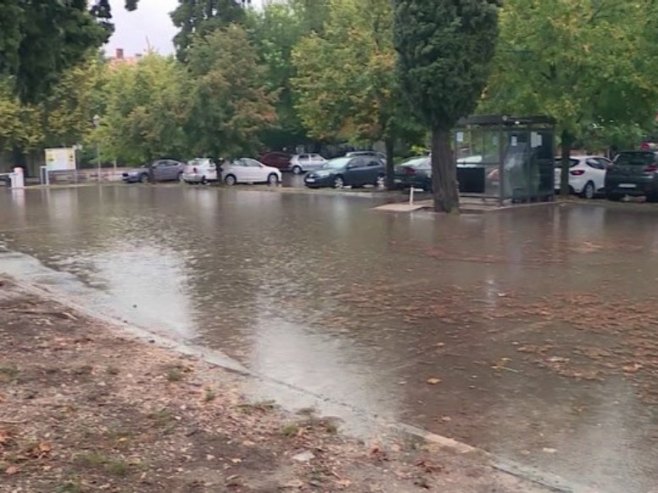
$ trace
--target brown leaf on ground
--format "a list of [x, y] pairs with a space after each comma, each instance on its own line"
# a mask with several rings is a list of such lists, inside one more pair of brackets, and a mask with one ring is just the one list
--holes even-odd
[[432, 385], [436, 385], [440, 383], [441, 383], [441, 379], [437, 378], [429, 378], [427, 381], [428, 384]]
[[19, 471], [18, 467], [11, 465], [13, 466], [9, 466], [5, 471], [5, 474], [11, 476], [17, 474]]

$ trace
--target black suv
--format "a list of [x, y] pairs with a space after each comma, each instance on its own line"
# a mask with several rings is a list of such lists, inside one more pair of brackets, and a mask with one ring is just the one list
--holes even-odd
[[658, 153], [650, 151], [625, 151], [619, 153], [615, 159], [612, 166], [606, 171], [605, 186], [606, 197], [610, 200], [618, 201], [627, 196], [646, 196], [647, 202], [658, 202]]

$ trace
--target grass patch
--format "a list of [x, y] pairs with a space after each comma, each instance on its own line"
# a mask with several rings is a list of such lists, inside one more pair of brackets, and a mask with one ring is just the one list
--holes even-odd
[[183, 378], [183, 373], [181, 369], [176, 367], [174, 367], [167, 370], [167, 372], [166, 377], [169, 382], [178, 382], [182, 380]]
[[261, 412], [268, 412], [274, 410], [276, 406], [275, 402], [271, 400], [261, 401], [253, 403], [246, 403], [238, 405], [237, 408], [245, 412], [252, 412], [256, 411]]
[[88, 452], [77, 455], [75, 461], [79, 466], [91, 469], [102, 471], [110, 475], [118, 477], [126, 477], [130, 471], [130, 465], [124, 460], [110, 457], [98, 452]]
[[209, 387], [205, 389], [204, 397], [204, 401], [206, 402], [210, 402], [214, 401], [216, 397], [216, 393], [215, 392], [212, 388]]
[[4, 365], [0, 364], [0, 382], [7, 383], [16, 380], [20, 372], [16, 366]]
[[291, 438], [298, 435], [300, 431], [300, 429], [298, 425], [294, 423], [289, 423], [282, 428], [281, 433], [286, 437]]
[[58, 486], [55, 491], [57, 493], [83, 493], [83, 488], [79, 479], [74, 481], [68, 481]]

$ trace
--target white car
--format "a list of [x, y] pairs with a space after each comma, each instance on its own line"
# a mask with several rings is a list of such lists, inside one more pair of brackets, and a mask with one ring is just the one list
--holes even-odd
[[299, 154], [291, 157], [289, 168], [293, 173], [298, 175], [308, 171], [312, 171], [320, 169], [326, 164], [327, 160], [318, 154]]
[[[604, 191], [606, 173], [608, 168], [613, 163], [605, 157], [580, 155], [570, 157], [570, 168], [569, 185], [572, 193], [578, 194], [587, 199], [592, 199], [598, 194]], [[559, 192], [561, 177], [561, 159], [556, 159], [554, 175], [554, 189]]]
[[258, 161], [250, 158], [241, 158], [222, 165], [221, 170], [222, 181], [227, 185], [231, 186], [240, 183], [266, 183], [270, 185], [276, 185], [281, 182], [282, 178], [281, 171], [277, 168], [266, 166]]
[[216, 164], [210, 158], [198, 158], [190, 161], [185, 165], [181, 179], [186, 183], [196, 183], [205, 184], [213, 181], [217, 181], [218, 177]]

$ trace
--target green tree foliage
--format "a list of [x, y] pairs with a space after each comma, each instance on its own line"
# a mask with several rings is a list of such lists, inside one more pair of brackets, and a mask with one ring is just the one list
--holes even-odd
[[[0, 76], [8, 76], [12, 88], [23, 101], [35, 101], [48, 92], [63, 71], [79, 62], [90, 49], [98, 48], [107, 40], [111, 30], [106, 17], [100, 21], [89, 12], [86, 0], [54, 1], [37, 1], [5, 0], [0, 5]], [[109, 12], [94, 9], [95, 14], [106, 16]]]
[[301, 40], [294, 54], [294, 63], [298, 71], [293, 83], [297, 92], [297, 110], [311, 135], [322, 140], [351, 140], [372, 142], [384, 140], [387, 145], [389, 161], [388, 178], [392, 181], [393, 169], [393, 150], [396, 133], [396, 117], [400, 107], [399, 96], [395, 71], [396, 57], [393, 45], [393, 16], [389, 0], [332, 0], [329, 17], [322, 34], [314, 33]]
[[191, 148], [197, 155], [230, 156], [252, 153], [260, 146], [259, 135], [276, 122], [276, 111], [274, 106], [276, 94], [269, 91], [264, 80], [265, 72], [244, 28], [234, 24], [202, 38], [197, 38], [190, 49], [188, 68], [193, 82], [191, 88], [191, 116], [186, 127], [188, 135], [192, 137]]
[[459, 197], [455, 162], [451, 148], [451, 130], [459, 119], [470, 114], [476, 107], [490, 71], [490, 62], [493, 57], [498, 30], [497, 23], [498, 0], [394, 0], [395, 18], [395, 45], [399, 55], [398, 72], [403, 90], [422, 119], [430, 126], [432, 133], [432, 163], [436, 211], [450, 212], [459, 208]]
[[[622, 135], [638, 136], [638, 127], [648, 128], [653, 121], [658, 101], [658, 67], [655, 62], [658, 51], [658, 25], [657, 8], [653, 0], [610, 1], [606, 0], [507, 0], [501, 13], [501, 34], [495, 62], [495, 68], [483, 107], [488, 110], [534, 114], [540, 113], [552, 116], [558, 121], [564, 157], [568, 156], [575, 139], [596, 138], [612, 142], [629, 140]], [[568, 193], [568, 159], [562, 159], [567, 169], [562, 172], [562, 193]]]
[[174, 24], [179, 30], [174, 40], [179, 60], [183, 61], [187, 59], [188, 50], [196, 37], [201, 38], [232, 23], [242, 22], [245, 17], [245, 12], [241, 1], [237, 0], [179, 0], [179, 6], [170, 14]]
[[189, 84], [184, 68], [172, 58], [154, 54], [144, 57], [137, 65], [120, 65], [110, 69], [104, 86], [105, 98], [105, 110], [101, 115], [101, 127], [91, 135], [89, 142], [100, 145], [104, 160], [116, 160], [131, 164], [137, 164], [161, 157], [181, 157], [187, 153], [188, 143], [184, 129], [189, 113]]
[[99, 56], [90, 56], [81, 63], [69, 69], [63, 73], [47, 98], [39, 104], [44, 138], [43, 143], [45, 147], [69, 147], [84, 142], [93, 129], [93, 116], [102, 113], [104, 106], [103, 84], [106, 79], [108, 67]]
[[41, 130], [40, 120], [41, 114], [36, 106], [26, 104], [20, 101], [13, 91], [9, 84], [4, 83], [0, 83], [0, 128], [0, 151], [11, 151], [18, 149], [25, 152], [38, 148], [43, 139], [43, 134]]
[[259, 62], [265, 69], [264, 80], [269, 91], [278, 93], [279, 97], [276, 103], [277, 124], [265, 130], [262, 136], [263, 143], [267, 148], [274, 149], [291, 148], [307, 140], [306, 132], [294, 106], [294, 94], [291, 81], [296, 72], [292, 59], [293, 48], [307, 32], [302, 14], [289, 3], [274, 3], [267, 6], [261, 11], [252, 10], [248, 18], [247, 26], [252, 43], [258, 54]]

